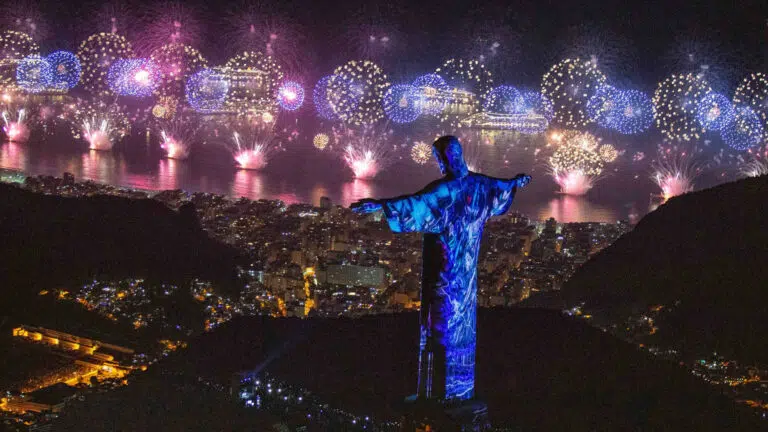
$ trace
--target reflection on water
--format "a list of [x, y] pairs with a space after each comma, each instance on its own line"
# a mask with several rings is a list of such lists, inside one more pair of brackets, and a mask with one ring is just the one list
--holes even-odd
[[175, 159], [161, 159], [159, 163], [158, 178], [158, 185], [157, 189], [164, 190], [173, 190], [182, 188], [181, 181], [186, 178], [189, 170], [187, 164]]
[[24, 171], [27, 169], [27, 156], [22, 145], [8, 142], [3, 144], [0, 150], [0, 165], [4, 168], [14, 169]]
[[593, 203], [581, 196], [561, 195], [549, 201], [546, 207], [540, 209], [537, 215], [539, 220], [544, 220], [553, 217], [560, 222], [577, 222], [600, 221], [614, 222], [622, 218], [617, 216], [616, 212], [611, 208]]
[[[125, 163], [121, 160], [117, 160], [116, 156], [111, 152], [107, 152], [94, 150], [90, 150], [83, 154], [81, 158], [80, 170], [73, 170], [75, 175], [79, 173], [81, 177], [101, 183], [116, 184], [119, 178], [125, 178]], [[130, 183], [134, 187], [142, 187], [140, 186], [134, 186]], [[126, 180], [132, 180], [127, 178]]]
[[[215, 153], [183, 160], [162, 159], [148, 151], [144, 145], [139, 149], [106, 152], [78, 150], [72, 146], [26, 145], [3, 143], [0, 147], [0, 167], [19, 170], [31, 175], [48, 175], [61, 176], [65, 171], [74, 174], [76, 178], [125, 187], [149, 190], [183, 189], [190, 192], [206, 192], [253, 199], [280, 199], [288, 204], [304, 202], [319, 205], [321, 196], [327, 196], [336, 204], [347, 206], [360, 199], [393, 197], [417, 191], [438, 176], [437, 172], [405, 163], [395, 166], [375, 180], [354, 180], [344, 177], [346, 171], [324, 166], [316, 168], [300, 166], [292, 158], [281, 166], [277, 161], [264, 171], [234, 170], [229, 156], [217, 158]], [[594, 221], [608, 222], [641, 216], [647, 205], [647, 192], [638, 194], [644, 197], [636, 205], [624, 196], [608, 198], [594, 198], [599, 196], [575, 197], [560, 195], [553, 198], [553, 184], [542, 177], [542, 181], [536, 182], [529, 186], [516, 197], [512, 210], [540, 219], [553, 217], [562, 222]], [[515, 160], [520, 166], [503, 168], [501, 173], [488, 173], [507, 177], [524, 169], [525, 162]], [[503, 156], [490, 151], [497, 157]]]
[[379, 196], [373, 193], [372, 186], [368, 181], [358, 179], [342, 184], [342, 205], [347, 206], [361, 199]]
[[256, 171], [248, 170], [236, 170], [234, 181], [232, 184], [231, 193], [232, 196], [241, 197], [245, 197], [254, 200], [264, 198], [262, 174]]

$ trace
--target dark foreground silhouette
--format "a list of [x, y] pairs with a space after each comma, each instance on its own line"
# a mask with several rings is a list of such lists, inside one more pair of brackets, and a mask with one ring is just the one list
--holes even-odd
[[768, 175], [738, 181], [674, 198], [643, 218], [634, 229], [587, 262], [568, 282], [562, 290], [564, 303], [570, 305], [583, 301], [598, 314], [619, 314], [647, 310], [650, 305], [664, 305], [666, 309], [658, 322], [659, 331], [656, 336], [660, 342], [673, 344], [687, 354], [705, 354], [715, 352], [744, 363], [768, 364], [768, 338], [763, 337], [768, 331], [768, 291], [766, 285], [768, 272]]
[[[419, 320], [414, 313], [358, 319], [309, 319], [240, 318], [192, 342], [189, 349], [161, 362], [127, 387], [105, 397], [93, 397], [67, 410], [60, 422], [61, 430], [165, 430], [248, 430], [242, 422], [264, 420], [253, 410], [239, 411], [226, 402], [226, 396], [188, 390], [200, 377], [228, 385], [232, 373], [261, 366], [289, 383], [305, 386], [331, 404], [352, 412], [397, 419], [402, 396], [412, 393], [417, 364], [414, 353], [418, 346], [418, 335], [412, 330]], [[491, 420], [495, 425], [517, 427], [521, 430], [735, 430], [757, 430], [758, 420], [677, 365], [657, 359], [588, 325], [552, 311], [533, 309], [509, 310], [481, 310], [478, 317], [477, 396], [488, 402]]]
[[223, 287], [233, 286], [237, 256], [234, 250], [209, 238], [199, 225], [193, 207], [189, 205], [176, 212], [156, 201], [148, 199], [136, 200], [110, 196], [96, 196], [84, 198], [66, 198], [29, 192], [12, 185], [0, 184], [0, 258], [4, 271], [0, 273], [1, 298], [8, 302], [12, 297], [36, 295], [39, 289], [64, 288], [88, 278], [146, 278], [169, 282], [181, 282], [196, 277], [215, 281]]

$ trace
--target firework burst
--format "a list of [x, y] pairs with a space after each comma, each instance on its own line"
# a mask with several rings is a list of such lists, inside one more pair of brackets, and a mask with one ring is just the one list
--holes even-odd
[[72, 134], [74, 138], [82, 138], [88, 143], [91, 150], [111, 150], [115, 143], [130, 133], [131, 124], [129, 119], [117, 104], [100, 103], [92, 104], [80, 101], [75, 107], [71, 114], [72, 128]]
[[700, 102], [697, 109], [697, 117], [702, 126], [707, 130], [718, 131], [722, 129], [731, 122], [733, 121], [734, 111], [732, 104], [725, 96], [714, 92], [709, 92]]
[[694, 74], [672, 75], [660, 83], [655, 91], [653, 99], [656, 115], [656, 125], [666, 138], [673, 141], [690, 141], [699, 139], [704, 130], [697, 118], [699, 105], [710, 91], [708, 83]]
[[425, 74], [415, 79], [411, 85], [414, 89], [417, 104], [420, 112], [425, 115], [437, 116], [444, 110], [448, 103], [447, 99], [440, 97], [440, 93], [448, 91], [449, 89], [448, 85], [440, 75], [434, 74]]
[[302, 51], [300, 47], [305, 38], [301, 28], [297, 23], [287, 17], [277, 16], [272, 12], [268, 11], [258, 5], [250, 4], [244, 9], [231, 10], [226, 18], [228, 31], [224, 35], [225, 39], [238, 49], [248, 51], [260, 51], [279, 62], [287, 71], [298, 72], [304, 65], [303, 58], [298, 54]]
[[260, 170], [266, 167], [272, 157], [278, 152], [284, 150], [279, 142], [277, 134], [274, 129], [274, 123], [268, 123], [251, 120], [244, 125], [235, 126], [231, 140], [230, 149], [234, 159], [240, 169], [249, 170]]
[[108, 72], [107, 80], [110, 87], [113, 92], [118, 95], [142, 98], [151, 96], [158, 87], [161, 79], [161, 75], [159, 67], [153, 62], [147, 59], [119, 59], [112, 64]]
[[80, 62], [74, 53], [66, 51], [56, 51], [45, 57], [51, 68], [51, 87], [56, 90], [63, 91], [68, 91], [77, 85], [80, 80], [82, 70]]
[[301, 107], [304, 101], [304, 90], [300, 83], [292, 81], [285, 81], [280, 86], [277, 92], [276, 99], [281, 108], [288, 111], [294, 111]]
[[493, 77], [483, 64], [476, 60], [449, 59], [436, 69], [435, 74], [442, 78], [446, 84], [451, 96], [440, 96], [449, 98], [444, 101], [445, 107], [437, 117], [445, 126], [458, 127], [459, 121], [480, 110], [481, 104], [491, 90], [493, 83]]
[[553, 103], [554, 115], [554, 122], [566, 127], [583, 127], [592, 121], [586, 110], [588, 102], [605, 83], [606, 78], [592, 61], [577, 59], [566, 59], [554, 65], [542, 78], [542, 94]]
[[11, 30], [0, 33], [0, 88], [11, 89], [15, 89], [16, 67], [17, 63], [27, 56], [39, 54], [39, 47], [28, 34]]
[[597, 152], [577, 143], [569, 143], [559, 147], [548, 160], [551, 174], [556, 183], [560, 186], [560, 192], [569, 195], [584, 195], [592, 188], [602, 173], [604, 165], [603, 160]]
[[514, 87], [506, 85], [502, 85], [494, 88], [488, 93], [483, 102], [483, 107], [484, 111], [497, 113], [516, 114], [520, 112], [523, 108], [524, 104], [522, 97], [518, 89]]
[[640, 133], [649, 129], [653, 123], [655, 114], [654, 110], [654, 106], [650, 98], [643, 92], [636, 90], [624, 90], [619, 92], [617, 110], [610, 123], [610, 127], [622, 134], [627, 135]]
[[189, 117], [178, 116], [169, 121], [162, 121], [158, 122], [158, 129], [160, 132], [160, 146], [165, 152], [167, 158], [172, 159], [186, 159], [189, 155], [192, 145], [199, 139], [200, 125], [196, 119]]
[[582, 24], [569, 28], [562, 37], [557, 39], [563, 42], [560, 50], [561, 58], [578, 58], [587, 59], [605, 73], [614, 76], [631, 75], [634, 62], [634, 44], [626, 38], [614, 32], [592, 24]]
[[759, 145], [763, 139], [764, 129], [759, 116], [749, 107], [739, 106], [734, 109], [733, 120], [722, 128], [721, 135], [724, 142], [730, 147], [739, 151], [747, 150], [755, 147]]
[[324, 150], [328, 145], [330, 141], [330, 139], [328, 135], [324, 133], [319, 133], [313, 137], [313, 146], [319, 150]]
[[343, 126], [334, 130], [334, 142], [338, 144], [336, 149], [341, 152], [341, 157], [357, 179], [372, 179], [394, 162], [396, 147], [389, 143], [393, 132], [385, 127], [368, 126], [356, 129], [348, 128]]
[[411, 148], [410, 153], [412, 160], [416, 163], [420, 165], [424, 165], [429, 162], [432, 158], [432, 146], [422, 141], [420, 141], [415, 143]]
[[187, 80], [190, 76], [207, 67], [207, 61], [198, 50], [189, 46], [179, 43], [171, 43], [153, 51], [150, 57], [153, 63], [159, 68], [161, 77], [157, 92], [163, 96], [172, 96], [181, 99], [184, 95], [184, 87]]
[[607, 163], [613, 162], [619, 157], [619, 153], [613, 145], [609, 144], [602, 144], [598, 149], [598, 153], [603, 161]]
[[141, 19], [143, 23], [141, 35], [136, 42], [136, 50], [140, 55], [148, 56], [168, 44], [194, 45], [199, 41], [203, 26], [195, 9], [178, 1], [153, 2], [148, 8], [143, 8], [145, 12]]
[[328, 83], [327, 90], [327, 99], [335, 114], [339, 119], [348, 124], [357, 126], [370, 125], [384, 118], [385, 114], [382, 103], [383, 98], [390, 85], [382, 69], [374, 63], [367, 61], [350, 61], [343, 65], [336, 68]]
[[317, 115], [322, 119], [329, 120], [336, 119], [336, 115], [331, 105], [328, 100], [328, 85], [333, 76], [327, 76], [319, 79], [313, 90], [313, 101]]
[[185, 91], [187, 102], [191, 108], [198, 112], [204, 113], [217, 111], [223, 107], [229, 93], [230, 83], [226, 75], [214, 69], [206, 68], [194, 74], [188, 79], [185, 87]]
[[44, 91], [49, 88], [53, 79], [50, 65], [46, 59], [37, 55], [26, 57], [19, 61], [16, 67], [16, 84], [27, 93], [39, 93]]
[[388, 117], [395, 123], [401, 124], [410, 123], [416, 120], [421, 114], [421, 106], [415, 87], [408, 85], [393, 85], [386, 92], [383, 99], [383, 108]]
[[768, 161], [764, 158], [753, 157], [743, 161], [739, 167], [739, 172], [742, 176], [747, 177], [756, 177], [766, 175], [768, 175]]
[[3, 120], [3, 131], [10, 142], [24, 143], [29, 139], [30, 131], [28, 124], [29, 119], [25, 108], [20, 108], [18, 109], [7, 109], [3, 111], [0, 114]]
[[236, 107], [241, 111], [251, 109], [255, 107], [269, 107], [273, 104], [278, 87], [282, 81], [284, 75], [282, 69], [272, 57], [259, 52], [244, 52], [226, 61], [224, 69], [227, 73], [243, 77], [237, 81], [248, 83], [244, 85], [236, 85], [235, 80], [231, 80], [226, 105]]
[[656, 160], [651, 164], [652, 170], [651, 179], [658, 185], [661, 190], [661, 197], [666, 201], [672, 197], [693, 191], [694, 187], [694, 179], [701, 171], [701, 167], [695, 161], [696, 155], [699, 151], [695, 148], [688, 149], [676, 146], [659, 146]]
[[759, 72], [754, 73], [743, 79], [734, 94], [733, 101], [737, 107], [748, 107], [756, 114], [760, 120], [763, 130], [768, 130], [768, 75]]
[[100, 33], [92, 35], [82, 42], [76, 54], [81, 66], [81, 77], [85, 89], [98, 96], [106, 95], [110, 93], [107, 78], [109, 69], [115, 61], [133, 57], [133, 47], [124, 37], [114, 33]]

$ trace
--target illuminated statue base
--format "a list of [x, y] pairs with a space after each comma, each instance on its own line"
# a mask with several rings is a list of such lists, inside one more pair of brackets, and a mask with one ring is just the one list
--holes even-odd
[[414, 395], [405, 400], [405, 411], [402, 430], [406, 432], [416, 432], [428, 430], [441, 432], [445, 431], [456, 432], [484, 432], [490, 430], [490, 424], [488, 418], [487, 405], [483, 402], [476, 400], [471, 400], [451, 402], [445, 402], [433, 400], [417, 399]]

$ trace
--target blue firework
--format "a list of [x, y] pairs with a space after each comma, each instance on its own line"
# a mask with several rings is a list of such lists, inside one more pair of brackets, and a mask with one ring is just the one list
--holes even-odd
[[527, 90], [520, 93], [522, 104], [521, 103], [519, 114], [533, 114], [542, 116], [548, 120], [546, 121], [551, 121], [554, 114], [554, 108], [552, 102], [538, 91]]
[[406, 85], [395, 85], [389, 88], [385, 94], [383, 100], [383, 107], [386, 114], [393, 122], [401, 124], [414, 122], [421, 114], [421, 105], [418, 99], [416, 90], [413, 86], [405, 84]]
[[439, 90], [448, 90], [448, 85], [444, 79], [440, 75], [432, 73], [420, 76], [413, 81], [411, 85], [415, 87], [430, 87], [435, 88]]
[[46, 90], [50, 85], [52, 80], [51, 73], [51, 69], [49, 63], [43, 58], [37, 55], [32, 55], [24, 58], [18, 62], [16, 69], [16, 82], [19, 87], [30, 93], [38, 93]]
[[484, 111], [496, 113], [513, 114], [519, 113], [523, 107], [523, 101], [519, 92], [514, 86], [503, 85], [494, 88], [488, 93], [483, 103], [483, 107]]
[[293, 111], [302, 106], [304, 99], [304, 90], [302, 86], [296, 82], [292, 81], [285, 81], [280, 86], [277, 93], [277, 102], [284, 110]]
[[337, 117], [333, 109], [328, 100], [328, 84], [334, 76], [330, 75], [322, 78], [318, 81], [313, 90], [313, 100], [317, 114], [320, 117], [327, 120], [335, 120]]
[[157, 64], [151, 60], [142, 58], [135, 59], [120, 59], [116, 61], [110, 66], [107, 76], [107, 81], [111, 90], [119, 95], [137, 97], [142, 98], [151, 96], [158, 87], [162, 76], [161, 71]]
[[46, 57], [50, 67], [52, 76], [51, 87], [58, 90], [66, 91], [75, 87], [79, 82], [81, 75], [81, 65], [79, 60], [73, 53], [66, 51], [57, 51], [50, 54]]
[[731, 101], [720, 93], [710, 92], [700, 101], [697, 107], [697, 119], [705, 129], [710, 130], [717, 131], [721, 130], [734, 119], [734, 109]]
[[421, 76], [415, 79], [411, 85], [415, 88], [417, 100], [423, 115], [437, 115], [441, 113], [448, 102], [444, 98], [440, 97], [440, 93], [448, 90], [449, 87], [445, 80], [439, 75], [434, 73], [430, 73]]
[[654, 109], [653, 104], [649, 96], [642, 92], [637, 90], [625, 90], [617, 92], [615, 108], [609, 113], [606, 119], [608, 123], [609, 127], [625, 135], [636, 134], [646, 131], [650, 128], [654, 120]]
[[736, 150], [741, 151], [747, 150], [756, 146], [762, 142], [764, 131], [762, 124], [758, 115], [751, 109], [747, 107], [739, 107], [734, 110], [733, 121], [726, 125], [721, 131], [721, 135], [724, 142], [730, 147]]
[[191, 108], [198, 112], [210, 112], [218, 110], [223, 106], [229, 93], [230, 83], [225, 75], [217, 72], [210, 68], [206, 68], [192, 75], [187, 81], [185, 91], [187, 101]]
[[594, 93], [588, 100], [586, 106], [586, 111], [588, 118], [604, 128], [611, 128], [618, 105], [620, 93], [615, 87], [608, 85], [600, 85]]

